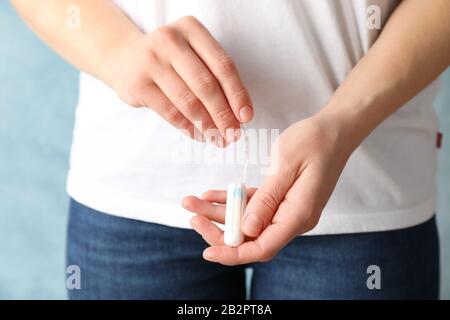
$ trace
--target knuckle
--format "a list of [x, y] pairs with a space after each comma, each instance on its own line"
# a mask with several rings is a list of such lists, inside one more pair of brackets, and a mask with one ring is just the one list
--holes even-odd
[[117, 91], [117, 93], [122, 100], [128, 104], [134, 107], [141, 107], [146, 106], [146, 102], [144, 97], [145, 95], [145, 90], [151, 90], [151, 86], [143, 88], [142, 85], [142, 80], [137, 78], [132, 78], [126, 86]]
[[234, 115], [228, 108], [226, 109], [219, 110], [215, 113], [213, 118], [217, 121], [226, 126], [230, 126], [234, 124], [235, 120]]
[[178, 21], [180, 22], [187, 25], [191, 26], [199, 23], [198, 19], [191, 15], [188, 15], [183, 17]]
[[154, 66], [159, 63], [159, 59], [157, 53], [153, 50], [147, 50], [146, 55], [147, 62], [150, 67]]
[[210, 75], [205, 72], [204, 73], [198, 74], [196, 78], [196, 85], [199, 91], [203, 93], [204, 94], [209, 95], [217, 91], [218, 87], [218, 85], [215, 79]]
[[241, 101], [247, 103], [249, 103], [250, 99], [247, 89], [243, 87], [241, 87], [236, 89], [235, 89], [232, 94], [232, 99], [236, 101]]
[[184, 110], [189, 113], [194, 113], [198, 111], [200, 107], [200, 101], [192, 92], [188, 91], [184, 93], [182, 93], [179, 97], [180, 103], [180, 107]]
[[156, 39], [160, 42], [164, 44], [169, 43], [176, 43], [178, 40], [178, 33], [175, 29], [168, 26], [164, 26], [157, 28], [154, 32]]
[[179, 126], [183, 125], [184, 116], [176, 109], [174, 108], [170, 108], [166, 113], [166, 117], [168, 121], [174, 124], [181, 125]]
[[132, 87], [127, 87], [122, 90], [122, 91], [117, 93], [118, 95], [124, 102], [133, 107], [140, 107], [140, 102], [139, 104], [137, 97], [136, 99], [136, 94], [134, 88]]
[[228, 76], [237, 74], [236, 69], [235, 63], [234, 62], [231, 58], [230, 56], [224, 54], [217, 59], [216, 65], [220, 73], [221, 73]]

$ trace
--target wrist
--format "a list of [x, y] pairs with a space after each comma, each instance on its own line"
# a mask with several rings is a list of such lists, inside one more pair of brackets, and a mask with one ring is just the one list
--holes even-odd
[[117, 40], [119, 41], [113, 41], [100, 52], [97, 61], [97, 77], [109, 86], [114, 89], [116, 85], [115, 84], [120, 77], [120, 71], [124, 68], [123, 64], [128, 59], [134, 58], [131, 54], [127, 54], [137, 40], [145, 35], [138, 30], [134, 30]]
[[333, 102], [331, 102], [314, 116], [321, 125], [323, 127], [334, 137], [333, 139], [343, 153], [349, 155], [362, 143], [378, 124], [374, 119], [368, 116], [356, 108], [348, 107], [344, 105], [337, 105]]

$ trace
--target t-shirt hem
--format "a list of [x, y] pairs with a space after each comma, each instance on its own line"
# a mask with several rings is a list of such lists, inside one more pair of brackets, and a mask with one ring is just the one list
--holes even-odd
[[372, 213], [356, 213], [352, 214], [344, 213], [338, 213], [334, 212], [330, 214], [324, 213], [321, 218], [317, 226], [312, 230], [304, 235], [321, 235], [377, 232], [398, 230], [413, 227], [424, 223], [433, 217], [436, 211], [436, 201], [434, 196], [432, 198], [416, 206], [398, 210], [380, 211], [376, 211]]

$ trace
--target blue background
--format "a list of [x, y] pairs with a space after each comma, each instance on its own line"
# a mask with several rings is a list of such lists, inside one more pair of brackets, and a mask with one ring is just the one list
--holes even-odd
[[[62, 299], [66, 298], [64, 261], [68, 198], [65, 192], [65, 183], [73, 124], [74, 111], [77, 100], [78, 72], [64, 62], [48, 49], [20, 20], [7, 2], [0, 0], [0, 274], [0, 299]], [[442, 298], [450, 299], [450, 218], [448, 214], [450, 205], [450, 119], [448, 107], [450, 100], [450, 71], [443, 76], [443, 87], [435, 105], [440, 115], [441, 130], [447, 137], [440, 155], [438, 180], [439, 188], [438, 218], [441, 236], [442, 268]]]

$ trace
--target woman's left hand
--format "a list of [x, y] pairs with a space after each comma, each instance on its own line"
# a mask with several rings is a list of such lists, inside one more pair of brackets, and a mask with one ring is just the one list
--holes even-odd
[[317, 224], [324, 208], [352, 151], [359, 143], [355, 142], [356, 136], [346, 132], [349, 125], [345, 125], [331, 112], [324, 112], [294, 124], [281, 134], [272, 149], [271, 161], [273, 170], [271, 175], [267, 176], [260, 189], [248, 189], [249, 201], [242, 220], [242, 229], [246, 237], [244, 243], [235, 248], [226, 246], [223, 241], [223, 231], [212, 222], [224, 223], [226, 195], [226, 191], [208, 191], [200, 198], [190, 196], [183, 199], [182, 207], [197, 214], [191, 220], [192, 227], [211, 245], [203, 253], [203, 257], [207, 260], [227, 265], [237, 265], [270, 260], [287, 244], [295, 237], [313, 229]]

